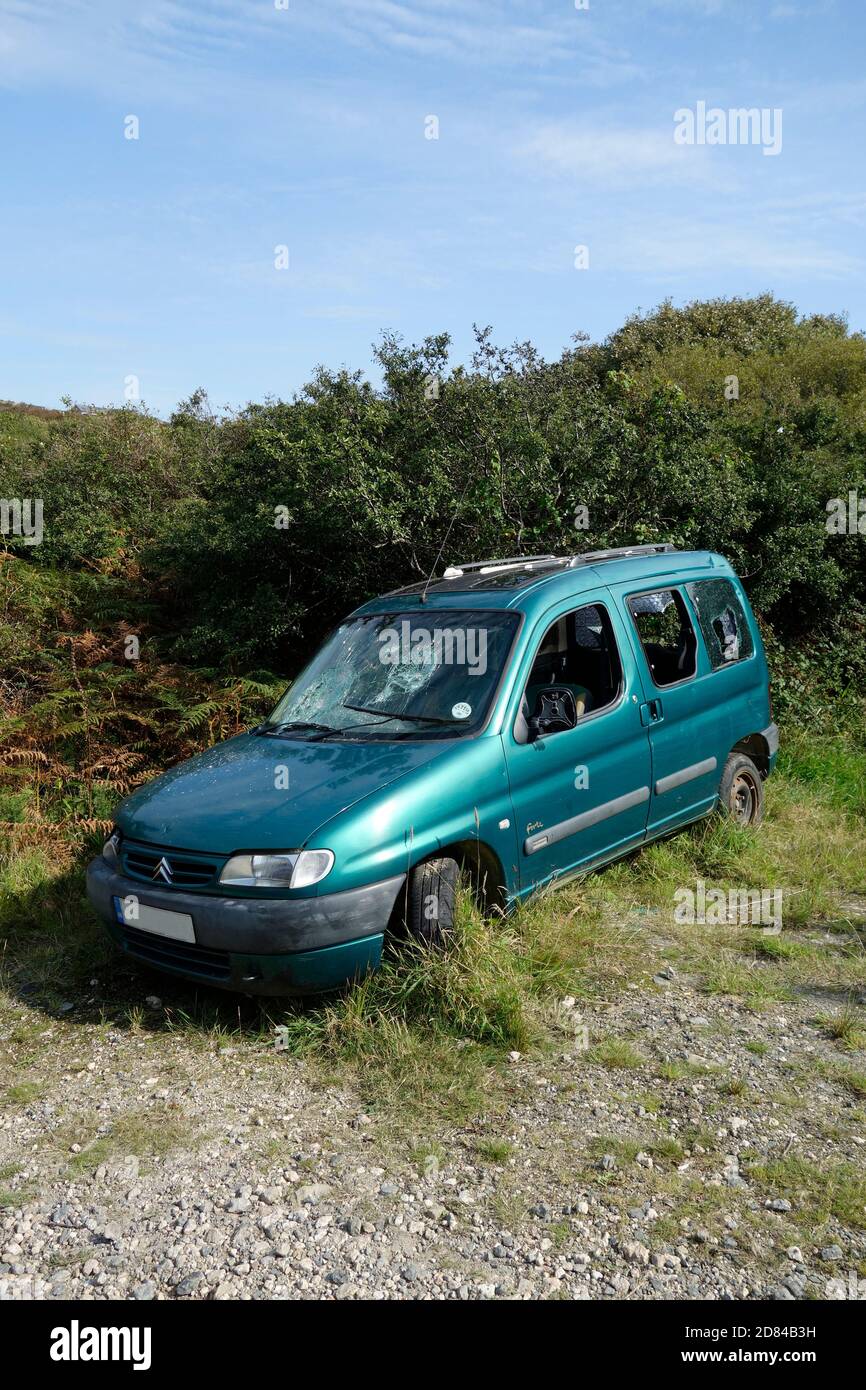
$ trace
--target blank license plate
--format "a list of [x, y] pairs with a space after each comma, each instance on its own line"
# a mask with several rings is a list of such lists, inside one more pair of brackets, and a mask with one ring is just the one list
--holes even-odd
[[196, 940], [192, 916], [188, 914], [153, 907], [140, 902], [133, 895], [125, 898], [113, 897], [115, 913], [119, 922], [134, 928], [172, 939], [194, 944]]

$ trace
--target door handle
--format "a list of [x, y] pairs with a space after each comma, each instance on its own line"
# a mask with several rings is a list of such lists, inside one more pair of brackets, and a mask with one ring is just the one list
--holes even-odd
[[657, 698], [641, 704], [640, 709], [641, 722], [643, 726], [648, 726], [662, 722], [663, 718], [663, 709], [661, 700]]

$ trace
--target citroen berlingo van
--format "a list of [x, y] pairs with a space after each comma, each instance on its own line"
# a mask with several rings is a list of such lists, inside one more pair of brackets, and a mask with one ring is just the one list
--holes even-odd
[[757, 825], [763, 812], [763, 783], [776, 761], [779, 737], [771, 718], [766, 660], [757, 626], [740, 581], [721, 555], [648, 545], [562, 557], [548, 555], [456, 564], [435, 579], [398, 589], [357, 608], [331, 635], [264, 722], [174, 767], [127, 798], [117, 810], [115, 830], [88, 870], [88, 896], [120, 947], [130, 956], [179, 976], [244, 992], [300, 995], [332, 988], [378, 966], [386, 933], [403, 929], [432, 944], [447, 940], [458, 874], [467, 868], [506, 911], [540, 888], [583, 874], [721, 808], [741, 825]]

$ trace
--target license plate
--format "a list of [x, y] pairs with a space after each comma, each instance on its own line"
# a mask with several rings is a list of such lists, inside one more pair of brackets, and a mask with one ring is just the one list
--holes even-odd
[[153, 907], [141, 902], [132, 894], [124, 898], [115, 895], [113, 901], [116, 918], [121, 924], [157, 935], [193, 944], [196, 940], [192, 916], [188, 914]]

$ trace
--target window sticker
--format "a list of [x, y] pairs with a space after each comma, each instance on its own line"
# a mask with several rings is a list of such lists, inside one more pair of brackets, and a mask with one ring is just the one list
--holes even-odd
[[459, 702], [453, 705], [451, 712], [453, 718], [461, 720], [469, 718], [472, 712], [471, 705], [465, 702]]

